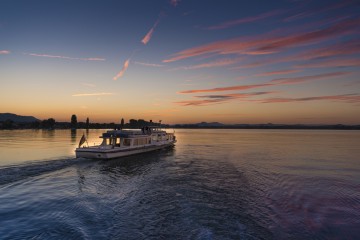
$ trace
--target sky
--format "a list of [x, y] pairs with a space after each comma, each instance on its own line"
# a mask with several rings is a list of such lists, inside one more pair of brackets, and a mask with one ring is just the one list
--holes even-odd
[[45, 0], [0, 0], [0, 112], [34, 116], [40, 119], [53, 118], [57, 121], [70, 121], [71, 115], [76, 114], [79, 121], [85, 121], [88, 116], [91, 122], [119, 122], [122, 117], [127, 123], [130, 118], [158, 121], [169, 124], [207, 122], [237, 123], [316, 124], [360, 124], [360, 0], [278, 0], [274, 1], [256, 0], [249, 1], [227, 0], [76, 0], [49, 1]]

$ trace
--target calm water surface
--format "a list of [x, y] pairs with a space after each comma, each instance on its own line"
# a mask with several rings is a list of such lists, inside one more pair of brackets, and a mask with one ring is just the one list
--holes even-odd
[[[99, 160], [74, 159], [74, 150], [84, 131], [57, 130], [53, 131], [17, 130], [0, 132], [0, 239], [360, 239], [360, 131], [268, 130], [176, 130], [178, 142], [174, 148], [151, 153], [107, 161]], [[87, 133], [90, 144], [99, 143], [100, 130], [91, 130]]]

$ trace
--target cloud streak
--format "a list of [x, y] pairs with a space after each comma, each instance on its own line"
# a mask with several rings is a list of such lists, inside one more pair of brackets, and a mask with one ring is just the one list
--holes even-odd
[[7, 54], [10, 54], [10, 51], [6, 50], [0, 50], [0, 55], [5, 54], [3, 55]]
[[83, 82], [82, 85], [93, 88], [97, 86], [95, 84]]
[[178, 5], [181, 0], [170, 0], [170, 4], [175, 7]]
[[321, 68], [326, 67], [324, 68], [335, 67], [345, 67], [360, 66], [360, 59], [329, 59], [331, 60], [327, 60], [318, 62], [313, 62], [300, 64], [293, 66], [296, 68]]
[[229, 91], [240, 90], [244, 90], [256, 88], [275, 85], [270, 83], [265, 83], [263, 84], [244, 85], [231, 86], [229, 87], [222, 87], [209, 89], [205, 89], [189, 90], [178, 92], [181, 94], [190, 94], [195, 93], [212, 92], [216, 92]]
[[355, 103], [360, 103], [360, 95], [358, 94], [329, 95], [327, 96], [317, 96], [298, 98], [270, 98], [257, 100], [255, 99], [250, 99], [251, 97], [265, 95], [275, 93], [273, 92], [256, 92], [252, 93], [242, 93], [232, 94], [218, 95], [214, 95], [194, 96], [197, 98], [206, 98], [202, 100], [190, 100], [175, 102], [174, 103], [180, 106], [206, 106], [210, 105], [226, 103], [232, 101], [238, 100], [247, 102], [268, 103], [292, 103], [297, 102], [320, 101], [330, 101], [334, 102]]
[[237, 100], [244, 100], [254, 96], [264, 95], [274, 93], [272, 92], [254, 92], [252, 93], [240, 93], [230, 94], [218, 95], [214, 95], [194, 96], [197, 98], [206, 98], [203, 100], [190, 100], [175, 102], [175, 104], [182, 106], [203, 106], [217, 104]]
[[343, 76], [350, 74], [352, 73], [350, 72], [333, 72], [329, 73], [315, 75], [305, 76], [289, 78], [282, 78], [274, 79], [268, 82], [260, 84], [244, 85], [239, 85], [227, 87], [223, 87], [207, 89], [201, 89], [191, 90], [181, 91], [177, 93], [184, 94], [200, 93], [207, 92], [221, 92], [225, 91], [244, 90], [258, 88], [278, 85], [297, 84], [312, 81], [321, 80]]
[[310, 10], [301, 12], [291, 16], [284, 19], [285, 22], [289, 22], [295, 20], [306, 18], [308, 18], [313, 15], [317, 15], [321, 13], [329, 11], [334, 10], [345, 7], [354, 3], [356, 3], [356, 1], [351, 1], [351, 0], [349, 1], [342, 1], [338, 3], [333, 4], [327, 7], [317, 8]]
[[115, 95], [112, 93], [105, 92], [101, 92], [99, 93], [80, 93], [74, 94], [71, 96], [76, 97], [80, 97], [95, 96], [104, 96]]
[[263, 103], [283, 103], [298, 102], [317, 101], [321, 101], [328, 100], [338, 102], [355, 103], [359, 103], [360, 101], [360, 95], [356, 94], [346, 94], [342, 95], [338, 95], [322, 96], [309, 97], [299, 98], [271, 98], [263, 100], [260, 101]]
[[227, 40], [219, 41], [188, 49], [176, 53], [170, 58], [163, 60], [163, 62], [172, 62], [184, 59], [198, 56], [206, 54], [237, 54], [258, 55], [271, 54], [287, 48], [301, 46], [318, 43], [322, 41], [331, 39], [357, 32], [357, 27], [360, 23], [360, 18], [348, 19], [340, 21], [330, 26], [320, 29], [321, 30], [306, 31], [285, 36], [258, 36], [253, 39], [247, 40], [243, 38], [238, 38]]
[[261, 20], [277, 15], [284, 12], [283, 10], [274, 10], [276, 11], [272, 11], [253, 16], [248, 17], [230, 21], [224, 22], [220, 24], [214, 25], [206, 28], [206, 29], [211, 30], [223, 29], [232, 27], [238, 25], [242, 24], [247, 23], [255, 22]]
[[91, 61], [104, 61], [107, 59], [103, 58], [84, 58], [72, 57], [57, 55], [42, 54], [32, 53], [24, 53], [22, 54], [31, 56], [40, 57], [50, 58], [65, 59], [74, 60]]
[[269, 58], [246, 64], [239, 66], [230, 68], [234, 70], [238, 69], [251, 68], [279, 63], [285, 62], [302, 61], [314, 60], [328, 58], [333, 57], [337, 57], [349, 55], [356, 54], [360, 53], [360, 39], [355, 39], [347, 41], [341, 42], [323, 47], [318, 48], [304, 51], [300, 53], [285, 57]]
[[118, 74], [113, 78], [113, 80], [117, 80], [117, 79], [122, 77], [129, 66], [129, 63], [130, 59], [127, 59], [124, 63], [122, 68]]
[[144, 45], [148, 45], [147, 44], [150, 40], [152, 37], [154, 31], [158, 24], [160, 20], [158, 19], [153, 26], [143, 38], [141, 41]]
[[360, 23], [360, 19], [348, 19], [339, 22], [329, 27], [323, 29], [302, 33], [287, 37], [280, 38], [265, 45], [258, 48], [259, 51], [266, 50], [278, 50], [283, 48], [287, 48], [292, 46], [309, 44], [316, 43], [323, 40], [331, 37], [335, 37], [339, 35], [344, 35], [355, 32], [357, 27]]
[[186, 66], [177, 68], [175, 69], [183, 69], [187, 70], [194, 69], [208, 68], [219, 67], [227, 66], [235, 64], [242, 60], [242, 58], [237, 58], [233, 59], [229, 58], [223, 58], [225, 59], [220, 59], [213, 61], [201, 64], [194, 65], [190, 66]]
[[326, 80], [330, 78], [333, 78], [348, 75], [352, 73], [350, 72], [330, 72], [332, 73], [327, 73], [315, 75], [305, 76], [289, 78], [280, 78], [271, 80], [270, 83], [273, 83], [274, 85], [293, 84], [303, 83], [306, 82], [320, 80]]
[[295, 69], [292, 69], [288, 70], [284, 70], [274, 71], [266, 72], [254, 75], [257, 76], [266, 76], [281, 75], [295, 73], [299, 72], [302, 70]]
[[149, 63], [134, 61], [136, 62], [132, 62], [138, 65], [146, 66], [153, 67], [162, 67], [165, 65], [150, 63]]

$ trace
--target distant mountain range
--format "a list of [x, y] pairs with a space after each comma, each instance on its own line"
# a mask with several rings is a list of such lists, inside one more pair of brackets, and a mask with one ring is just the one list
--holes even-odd
[[224, 124], [217, 122], [212, 122], [208, 123], [206, 122], [200, 122], [202, 123], [197, 123], [193, 124], [196, 125], [200, 127], [219, 127], [224, 126]]
[[40, 120], [32, 116], [22, 116], [10, 113], [0, 113], [0, 122], [3, 122], [7, 120], [10, 120], [16, 123], [29, 123], [33, 122], [40, 121]]

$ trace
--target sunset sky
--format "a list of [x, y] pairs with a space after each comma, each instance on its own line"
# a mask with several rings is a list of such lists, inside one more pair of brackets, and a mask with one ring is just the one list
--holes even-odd
[[54, 118], [58, 121], [70, 121], [71, 114], [76, 114], [80, 122], [89, 117], [91, 122], [119, 122], [122, 117], [127, 122], [130, 118], [158, 121], [169, 124], [198, 122], [249, 123], [360, 124], [360, 0], [333, 1], [309, 0], [250, 1], [228, 0], [131, 0], [124, 1], [106, 0], [57, 0], [0, 0], [0, 113], [8, 112], [23, 115], [31, 115], [41, 119]]

